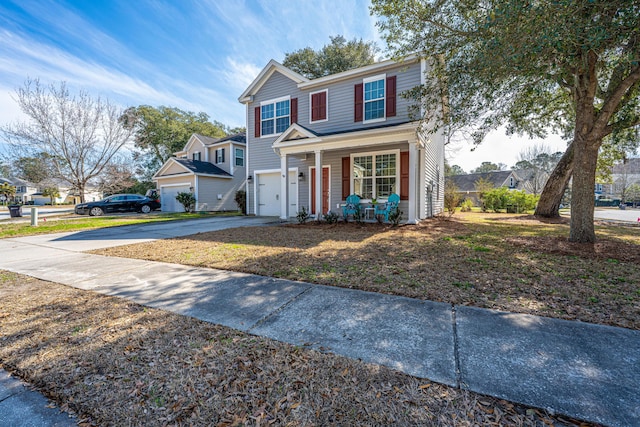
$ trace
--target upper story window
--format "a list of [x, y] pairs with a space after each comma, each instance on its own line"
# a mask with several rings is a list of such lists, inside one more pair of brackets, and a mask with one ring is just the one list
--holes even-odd
[[196, 152], [192, 154], [192, 157], [193, 161], [200, 161], [201, 159], [201, 154], [200, 152]]
[[244, 149], [240, 148], [235, 148], [235, 166], [244, 167]]
[[384, 119], [385, 115], [385, 76], [377, 76], [363, 81], [364, 85], [364, 122], [380, 119]]
[[328, 95], [328, 90], [322, 90], [324, 91], [315, 92], [310, 94], [310, 122], [315, 122], [324, 121], [328, 120], [328, 113], [327, 115], [328, 105], [327, 101]]
[[225, 148], [215, 149], [215, 160], [216, 164], [225, 162]]
[[356, 84], [354, 88], [354, 122], [358, 122], [369, 123], [383, 121], [388, 117], [392, 117], [396, 115], [396, 76], [386, 76], [384, 74], [363, 79], [362, 83]]
[[261, 135], [264, 136], [279, 134], [285, 131], [290, 126], [290, 98], [285, 99], [279, 99], [272, 101], [261, 103]]
[[514, 188], [515, 186], [515, 181], [513, 177], [510, 177], [509, 180], [509, 186], [510, 188]]

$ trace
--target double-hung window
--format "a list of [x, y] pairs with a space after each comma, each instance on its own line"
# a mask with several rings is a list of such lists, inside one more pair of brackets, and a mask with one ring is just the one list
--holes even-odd
[[370, 200], [374, 198], [378, 199], [382, 199], [386, 198], [393, 193], [398, 193], [399, 173], [399, 154], [396, 150], [386, 152], [356, 154], [352, 155], [353, 177], [353, 193], [358, 194], [361, 198]]
[[241, 148], [235, 148], [235, 166], [244, 167], [244, 150]]
[[290, 126], [290, 113], [291, 111], [289, 98], [284, 99], [280, 98], [273, 101], [268, 101], [261, 104], [261, 112], [260, 116], [261, 124], [261, 135], [264, 136], [279, 134], [285, 131]]
[[370, 121], [384, 120], [385, 116], [385, 75], [368, 78], [363, 80], [364, 88], [364, 122]]
[[225, 149], [223, 148], [219, 148], [221, 149], [216, 149], [215, 153], [216, 155], [216, 164], [225, 162]]
[[201, 154], [200, 152], [196, 152], [192, 154], [192, 157], [194, 161], [200, 161], [201, 159]]

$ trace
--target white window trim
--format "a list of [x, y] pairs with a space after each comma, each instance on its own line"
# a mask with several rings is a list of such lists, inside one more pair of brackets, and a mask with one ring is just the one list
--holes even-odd
[[215, 150], [215, 164], [221, 164], [225, 163], [223, 158], [221, 161], [219, 161], [219, 157], [223, 157], [218, 154], [222, 154], [222, 151], [220, 150], [224, 150], [225, 147], [223, 147]]
[[[322, 90], [314, 91], [309, 94], [309, 122], [312, 123], [316, 123], [327, 122], [329, 119], [329, 100], [328, 89], [324, 89]], [[326, 110], [325, 114], [326, 118], [321, 120], [312, 120], [312, 96], [319, 93], [323, 92], [327, 93], [326, 94]]]
[[[395, 150], [390, 150], [370, 152], [354, 153], [350, 154], [350, 194], [354, 194], [353, 158], [355, 157], [370, 156], [374, 156], [373, 163], [373, 169], [375, 174], [375, 156], [379, 155], [390, 154], [396, 154], [396, 187], [394, 193], [400, 195], [400, 148]], [[370, 177], [374, 180], [372, 190], [375, 194], [375, 181], [376, 175]], [[361, 202], [366, 203], [370, 203], [373, 199], [361, 199]], [[377, 202], [386, 201], [386, 199], [381, 199], [376, 196]]]
[[199, 156], [198, 162], [199, 161], [203, 160], [202, 159], [202, 155], [200, 151], [196, 151], [192, 153], [192, 160], [195, 160], [195, 158], [194, 158], [196, 154]]
[[[386, 72], [385, 74], [375, 75], [377, 76], [368, 77], [363, 79], [363, 105], [362, 103], [363, 112], [362, 110], [363, 123], [371, 123], [382, 122], [386, 121], [386, 97], [387, 93], [386, 76]], [[382, 80], [384, 85], [383, 107], [383, 117], [379, 118], [367, 120], [365, 111], [366, 111], [366, 102], [372, 102], [373, 100], [365, 101], [366, 83]]]
[[[241, 147], [233, 147], [234, 160], [233, 165], [235, 167], [244, 167], [246, 166], [246, 162], [245, 149]], [[241, 165], [237, 165], [237, 150], [241, 150], [243, 154], [242, 156], [243, 164]]]
[[[289, 124], [291, 125], [291, 96], [286, 96], [284, 97], [276, 98], [260, 102], [259, 107], [260, 105], [260, 138], [271, 138], [275, 136], [278, 136], [282, 134], [282, 132], [276, 132], [276, 121], [277, 117], [275, 111], [276, 108], [275, 103], [289, 100]], [[273, 116], [274, 124], [274, 133], [270, 134], [264, 135], [262, 131], [262, 120], [263, 122], [262, 113], [262, 105], [268, 105], [273, 103], [274, 107], [274, 118]]]

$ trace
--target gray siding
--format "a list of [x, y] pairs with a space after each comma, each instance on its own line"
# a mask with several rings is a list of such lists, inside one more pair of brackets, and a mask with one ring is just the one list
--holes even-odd
[[[412, 119], [409, 115], [410, 101], [401, 96], [402, 93], [420, 84], [420, 62], [412, 64], [400, 64], [396, 67], [379, 72], [372, 72], [369, 76], [384, 74], [388, 77], [396, 75], [396, 117], [388, 117], [385, 121], [367, 124], [360, 122], [354, 122], [354, 85], [363, 82], [363, 76], [353, 78], [324, 86], [300, 90], [295, 82], [276, 71], [261, 87], [247, 107], [247, 163], [250, 175], [255, 176], [255, 170], [267, 170], [280, 169], [280, 159], [271, 146], [278, 136], [256, 138], [254, 134], [255, 124], [254, 110], [261, 102], [286, 96], [298, 99], [298, 123], [316, 133], [340, 132], [386, 125], [404, 123]], [[323, 156], [323, 165], [331, 165], [330, 186], [330, 209], [336, 211], [336, 205], [343, 201], [341, 191], [341, 157], [350, 155], [350, 151], [341, 151], [325, 152]], [[304, 181], [299, 182], [298, 207], [309, 207], [310, 178], [309, 167], [314, 166], [314, 154], [299, 157], [288, 156], [288, 168], [296, 168], [305, 174]], [[328, 121], [322, 122], [310, 123], [310, 93], [319, 91], [328, 88]], [[408, 145], [395, 143], [385, 144], [357, 151], [375, 151], [399, 148], [403, 151], [408, 151]], [[255, 187], [252, 183], [247, 186], [248, 213], [255, 213]], [[402, 202], [401, 209], [407, 211], [406, 202]]]

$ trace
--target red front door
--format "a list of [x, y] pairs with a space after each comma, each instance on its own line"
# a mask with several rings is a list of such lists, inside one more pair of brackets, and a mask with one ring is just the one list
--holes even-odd
[[[322, 213], [325, 213], [329, 211], [329, 167], [323, 167], [322, 174]], [[315, 176], [316, 171], [314, 167], [311, 170], [311, 213], [316, 215], [316, 181]]]

